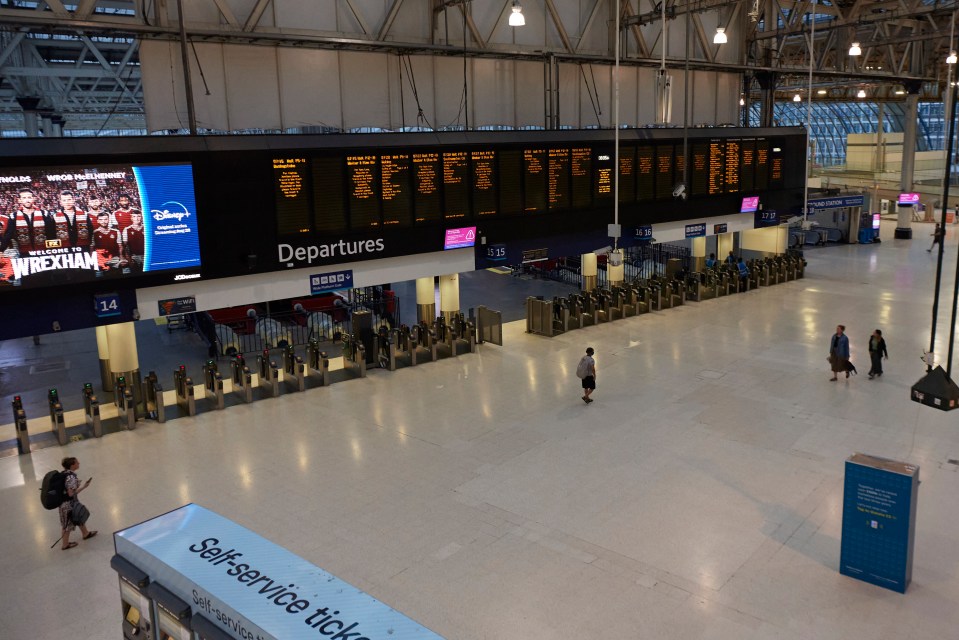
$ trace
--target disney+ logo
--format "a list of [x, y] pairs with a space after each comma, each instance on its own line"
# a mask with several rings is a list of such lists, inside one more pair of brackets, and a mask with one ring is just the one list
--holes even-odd
[[183, 204], [175, 201], [168, 201], [161, 205], [162, 209], [152, 209], [151, 213], [154, 219], [158, 222], [173, 219], [182, 222], [183, 218], [187, 218], [192, 215]]

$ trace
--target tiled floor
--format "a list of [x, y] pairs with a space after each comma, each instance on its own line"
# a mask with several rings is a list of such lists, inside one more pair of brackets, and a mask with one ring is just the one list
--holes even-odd
[[[450, 639], [850, 639], [955, 638], [959, 622], [959, 514], [955, 508], [959, 477], [959, 417], [910, 403], [908, 389], [924, 372], [919, 357], [928, 343], [934, 264], [922, 225], [913, 240], [812, 251], [806, 280], [582, 330], [551, 339], [525, 335], [521, 321], [506, 327], [504, 348], [484, 345], [478, 353], [281, 398], [41, 451], [0, 460], [0, 532], [5, 579], [0, 594], [0, 639], [118, 638], [120, 610], [110, 535], [100, 536], [66, 553], [48, 547], [59, 535], [55, 514], [39, 507], [38, 480], [64, 455], [76, 455], [94, 482], [84, 498], [102, 535], [191, 501], [219, 512], [345, 579]], [[913, 584], [904, 596], [838, 575], [843, 460], [857, 450], [921, 465]], [[860, 376], [832, 383], [824, 356], [836, 323], [846, 323]], [[581, 402], [574, 366], [587, 344], [597, 349], [599, 388], [590, 407]], [[886, 334], [891, 356], [882, 379], [868, 380], [867, 337], [878, 326]], [[939, 346], [946, 347], [951, 299], [942, 303]], [[945, 281], [950, 294], [957, 244], [950, 236]]]

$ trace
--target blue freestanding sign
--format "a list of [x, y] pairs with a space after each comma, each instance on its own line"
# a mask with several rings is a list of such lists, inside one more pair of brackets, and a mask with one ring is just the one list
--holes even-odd
[[840, 573], [904, 594], [911, 578], [919, 470], [919, 466], [858, 453], [846, 459], [841, 544]]

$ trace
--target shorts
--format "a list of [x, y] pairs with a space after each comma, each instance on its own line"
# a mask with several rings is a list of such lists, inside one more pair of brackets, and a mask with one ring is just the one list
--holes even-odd
[[587, 376], [582, 379], [582, 389], [590, 389], [595, 390], [596, 386], [595, 379], [593, 376]]

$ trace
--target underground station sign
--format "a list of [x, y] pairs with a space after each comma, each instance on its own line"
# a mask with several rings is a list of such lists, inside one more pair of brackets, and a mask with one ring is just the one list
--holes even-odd
[[150, 584], [147, 593], [157, 594], [156, 601], [161, 605], [161, 594], [168, 601], [176, 599], [189, 609], [178, 616], [191, 628], [214, 628], [227, 637], [248, 640], [275, 640], [293, 638], [331, 638], [335, 640], [443, 640], [440, 636], [353, 586], [247, 529], [195, 503], [180, 508], [114, 534], [116, 554], [112, 564], [140, 572]]

